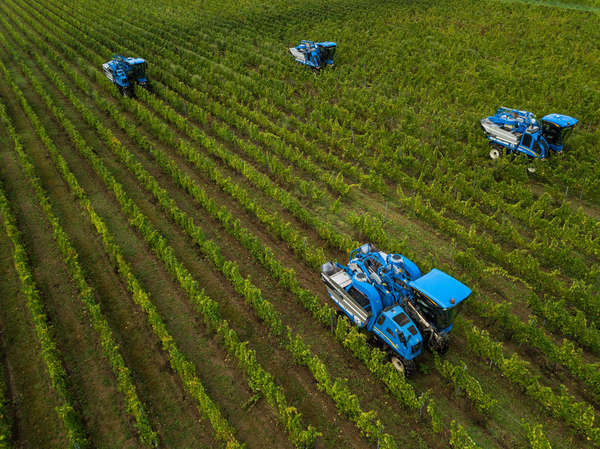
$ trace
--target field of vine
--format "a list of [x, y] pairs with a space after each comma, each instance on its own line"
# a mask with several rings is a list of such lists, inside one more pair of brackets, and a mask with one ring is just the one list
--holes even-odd
[[[0, 8], [0, 448], [482, 448], [583, 449], [600, 447], [600, 51], [599, 0], [459, 0], [454, 2], [226, 0], [4, 0]], [[336, 314], [318, 273], [328, 259], [347, 263], [349, 252], [365, 241], [409, 257], [425, 271], [437, 266], [473, 289], [453, 327], [449, 352], [440, 355], [424, 352], [413, 375], [405, 379], [370, 337]], [[479, 121], [503, 105], [544, 114], [558, 112], [580, 119], [562, 155], [542, 161], [492, 160]], [[122, 96], [100, 67], [115, 54], [146, 58], [153, 92], [136, 87], [136, 99]], [[294, 62], [286, 49], [302, 39], [336, 42], [335, 69], [316, 74]]]

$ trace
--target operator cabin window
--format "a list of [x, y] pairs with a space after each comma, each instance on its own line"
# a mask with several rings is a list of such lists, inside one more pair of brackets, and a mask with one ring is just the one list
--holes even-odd
[[563, 144], [570, 135], [573, 130], [573, 126], [563, 129], [562, 134], [562, 136], [559, 132], [559, 140], [558, 144], [561, 145]]
[[550, 144], [558, 144], [560, 139], [560, 132], [558, 128], [547, 123], [543, 123], [543, 132], [546, 139]]
[[531, 142], [532, 138], [530, 134], [525, 134], [523, 138], [522, 145], [529, 148], [531, 146]]

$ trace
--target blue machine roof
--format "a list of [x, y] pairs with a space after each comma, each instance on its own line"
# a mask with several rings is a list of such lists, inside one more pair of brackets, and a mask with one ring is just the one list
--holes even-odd
[[318, 45], [325, 47], [336, 47], [336, 43], [335, 42], [331, 42], [327, 41], [328, 42], [319, 42]]
[[453, 307], [468, 297], [472, 293], [469, 288], [449, 275], [435, 268], [416, 280], [409, 283], [411, 287], [421, 292], [431, 299], [438, 303], [441, 307], [445, 309]]
[[543, 117], [542, 120], [555, 124], [562, 128], [565, 127], [575, 125], [579, 121], [572, 117], [564, 115], [553, 113]]

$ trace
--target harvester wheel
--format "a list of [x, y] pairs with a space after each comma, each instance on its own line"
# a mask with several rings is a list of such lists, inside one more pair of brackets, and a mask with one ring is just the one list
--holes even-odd
[[402, 357], [398, 356], [391, 356], [391, 362], [395, 369], [404, 375], [404, 377], [410, 377], [414, 373], [416, 369], [416, 365], [414, 360], [407, 360]]
[[[527, 172], [531, 174], [535, 173], [536, 171], [536, 167], [533, 165], [529, 165], [527, 168]], [[530, 163], [534, 163], [535, 160], [536, 159], [530, 156], [528, 158]]]
[[489, 155], [492, 160], [494, 160], [499, 159], [502, 155], [502, 150], [497, 148], [498, 147], [494, 147], [490, 150]]
[[391, 360], [391, 362], [395, 369], [399, 372], [405, 376], [406, 376], [406, 372], [405, 367], [401, 360], [397, 357], [392, 357]]

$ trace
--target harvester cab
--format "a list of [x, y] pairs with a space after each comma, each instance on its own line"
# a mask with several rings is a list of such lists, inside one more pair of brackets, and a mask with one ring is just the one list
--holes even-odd
[[333, 42], [314, 42], [306, 40], [302, 40], [298, 46], [289, 48], [291, 54], [297, 62], [312, 68], [314, 71], [319, 72], [321, 68], [335, 65], [333, 60], [337, 44]]
[[418, 308], [429, 322], [435, 327], [436, 331], [447, 334], [451, 331], [455, 319], [458, 315], [464, 303], [464, 300], [471, 294], [471, 290], [457, 280], [440, 270], [434, 268], [430, 272], [414, 281], [410, 281], [409, 286], [413, 289], [414, 301], [418, 306]]
[[415, 369], [414, 359], [421, 354], [423, 345], [432, 351], [443, 353], [448, 349], [448, 335], [465, 299], [471, 294], [471, 289], [440, 270], [434, 269], [423, 276], [417, 265], [400, 254], [388, 254], [367, 243], [352, 251], [348, 266], [328, 262], [322, 266], [321, 275], [330, 296], [340, 311], [349, 317], [354, 324], [371, 332], [391, 353], [394, 366], [408, 374]]
[[566, 139], [571, 133], [578, 120], [569, 116], [558, 114], [550, 114], [543, 117], [540, 124], [533, 113], [504, 107], [500, 107], [494, 115], [481, 120], [481, 126], [492, 147], [489, 154], [492, 159], [496, 159], [505, 154], [515, 155], [520, 154], [526, 155], [531, 159], [537, 158], [544, 159], [550, 156], [552, 152], [559, 153], [563, 150]]
[[141, 58], [137, 58], [118, 56], [114, 56], [113, 59], [103, 64], [103, 69], [105, 76], [117, 86], [123, 95], [131, 97], [134, 95], [134, 83], [150, 91], [151, 86], [149, 81], [146, 76], [147, 62]]
[[542, 134], [551, 149], [557, 152], [561, 152], [564, 146], [565, 142], [572, 132], [574, 127], [578, 121], [577, 119], [564, 115], [554, 113], [547, 115], [542, 118]]

